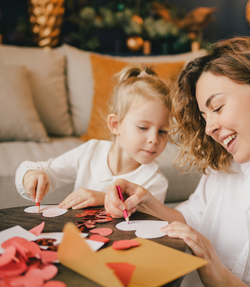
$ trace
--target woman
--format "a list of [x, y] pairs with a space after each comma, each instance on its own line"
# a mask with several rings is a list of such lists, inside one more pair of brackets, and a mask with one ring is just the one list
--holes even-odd
[[[147, 190], [139, 186], [123, 180], [118, 180], [108, 188], [105, 200], [106, 210], [114, 217], [122, 217], [122, 210], [126, 208], [131, 215], [136, 210], [149, 213], [171, 223], [162, 229], [170, 237], [183, 239], [196, 256], [206, 259], [210, 263], [185, 277], [181, 286], [188, 286], [192, 287], [201, 286], [238, 286], [250, 286], [250, 256], [249, 252], [250, 224], [250, 131], [249, 127], [250, 119], [250, 38], [240, 37], [215, 43], [208, 55], [192, 60], [182, 72], [178, 81], [178, 90], [173, 100], [174, 117], [177, 124], [173, 124], [174, 133], [178, 133], [181, 151], [179, 159], [182, 167], [189, 163], [189, 166], [198, 166], [204, 174], [196, 190], [187, 201], [179, 205], [174, 209], [167, 208], [154, 199]], [[127, 198], [125, 204], [120, 201], [115, 188], [118, 183]]]

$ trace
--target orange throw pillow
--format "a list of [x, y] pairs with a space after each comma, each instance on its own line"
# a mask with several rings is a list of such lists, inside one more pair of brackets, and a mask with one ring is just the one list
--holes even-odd
[[[94, 81], [94, 89], [93, 106], [87, 133], [81, 136], [80, 139], [87, 141], [91, 139], [110, 140], [110, 132], [108, 128], [106, 120], [108, 113], [108, 105], [110, 97], [111, 97], [116, 83], [112, 80], [114, 75], [119, 72], [124, 68], [129, 65], [129, 63], [105, 57], [98, 55], [93, 54], [89, 57], [91, 58], [92, 70]], [[163, 63], [149, 63], [160, 78], [167, 80], [172, 80], [176, 78], [184, 66], [184, 62], [167, 62]]]

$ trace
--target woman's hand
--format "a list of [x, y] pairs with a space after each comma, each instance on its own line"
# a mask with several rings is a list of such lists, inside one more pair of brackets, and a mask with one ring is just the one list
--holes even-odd
[[83, 188], [74, 191], [65, 198], [58, 206], [59, 208], [68, 209], [70, 208], [74, 209], [78, 209], [85, 208], [91, 206], [100, 206], [104, 205], [104, 201], [105, 193], [87, 189]]
[[41, 202], [44, 197], [47, 193], [49, 189], [50, 185], [49, 177], [48, 176], [44, 171], [40, 170], [31, 170], [27, 172], [26, 173], [23, 179], [23, 184], [24, 188], [29, 195], [30, 195], [31, 200], [37, 202]]
[[[107, 189], [105, 200], [105, 209], [112, 217], [117, 218], [123, 218], [123, 210], [127, 208], [128, 216], [135, 212], [138, 205], [145, 202], [151, 194], [150, 195], [149, 191], [138, 185], [130, 182], [123, 179], [118, 179], [111, 185]], [[120, 185], [123, 195], [125, 202], [121, 202], [123, 201], [119, 198], [116, 186]]]
[[195, 255], [208, 261], [208, 264], [202, 267], [197, 270], [200, 276], [202, 282], [205, 286], [210, 287], [215, 287], [244, 286], [248, 286], [235, 276], [223, 265], [209, 239], [204, 236], [186, 224], [176, 221], [160, 229], [162, 232], [166, 232], [169, 237], [183, 239], [186, 244], [190, 247]]

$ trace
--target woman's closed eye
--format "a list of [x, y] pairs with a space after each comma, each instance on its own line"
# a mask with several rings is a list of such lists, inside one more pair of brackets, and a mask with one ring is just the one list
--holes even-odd
[[213, 112], [218, 113], [221, 109], [223, 106], [220, 106], [220, 107], [214, 110]]

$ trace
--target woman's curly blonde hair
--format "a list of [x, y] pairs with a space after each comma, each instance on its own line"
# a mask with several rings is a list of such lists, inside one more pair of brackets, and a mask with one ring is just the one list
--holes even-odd
[[195, 166], [205, 174], [208, 167], [218, 171], [223, 171], [230, 172], [230, 163], [233, 156], [222, 146], [205, 133], [206, 122], [201, 115], [198, 106], [196, 98], [196, 85], [201, 75], [206, 71], [218, 76], [225, 76], [239, 84], [246, 84], [250, 85], [250, 37], [236, 37], [231, 39], [219, 41], [213, 45], [207, 55], [199, 57], [188, 63], [186, 67], [181, 73], [179, 77], [175, 92], [173, 94], [173, 113], [174, 119], [172, 123], [173, 136], [177, 136], [175, 140], [180, 147], [180, 154], [177, 160], [180, 164], [179, 168], [182, 170]]

